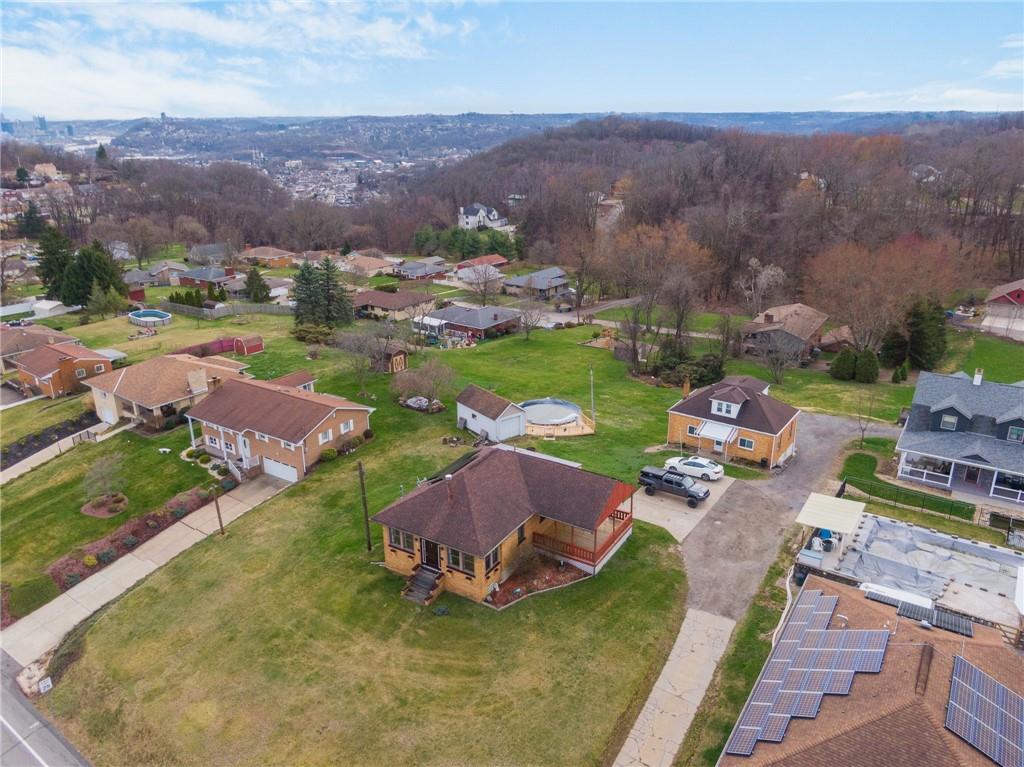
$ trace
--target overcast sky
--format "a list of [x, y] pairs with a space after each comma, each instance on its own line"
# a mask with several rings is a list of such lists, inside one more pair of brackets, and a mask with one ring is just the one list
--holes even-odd
[[8, 116], [43, 114], [51, 119], [126, 118], [167, 114], [179, 116], [324, 115], [485, 112], [899, 110], [1024, 110], [1024, 5], [1020, 3], [713, 3], [326, 3], [297, 1], [201, 3], [142, 2], [32, 3], [2, 1], [1, 104]]

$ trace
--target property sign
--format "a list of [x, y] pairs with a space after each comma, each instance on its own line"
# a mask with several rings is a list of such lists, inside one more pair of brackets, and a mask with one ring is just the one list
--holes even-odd
[[49, 676], [44, 678], [39, 682], [38, 689], [40, 693], [47, 693], [52, 690], [53, 686], [52, 680]]

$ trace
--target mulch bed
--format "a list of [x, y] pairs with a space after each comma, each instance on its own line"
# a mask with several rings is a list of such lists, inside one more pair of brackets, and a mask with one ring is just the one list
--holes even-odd
[[99, 518], [109, 518], [121, 513], [127, 508], [128, 501], [123, 493], [117, 493], [113, 495], [107, 495], [94, 499], [81, 507], [80, 512], [86, 515]]
[[501, 607], [523, 598], [527, 595], [571, 583], [589, 577], [587, 573], [567, 563], [561, 566], [554, 559], [535, 554], [520, 562], [515, 571], [489, 598], [490, 605]]
[[9, 596], [10, 588], [8, 584], [0, 584], [0, 629], [6, 628], [17, 620], [11, 614], [9, 608]]
[[[104, 537], [79, 548], [48, 566], [46, 572], [62, 592], [76, 585], [105, 567], [197, 509], [208, 503], [211, 497], [207, 491], [201, 488], [194, 488], [178, 494], [158, 510], [129, 521]], [[97, 559], [92, 566], [86, 565], [83, 561], [87, 556]]]
[[99, 419], [94, 412], [87, 412], [73, 419], [70, 419], [27, 436], [3, 448], [0, 452], [0, 466], [5, 468], [17, 463], [64, 438], [72, 435], [99, 423]]

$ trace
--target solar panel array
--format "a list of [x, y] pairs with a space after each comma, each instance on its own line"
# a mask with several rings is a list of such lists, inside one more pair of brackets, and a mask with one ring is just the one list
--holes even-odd
[[1024, 767], [1024, 698], [979, 669], [961, 656], [955, 657], [945, 726], [1002, 767]]
[[822, 596], [821, 590], [804, 590], [799, 597], [726, 746], [726, 753], [744, 756], [752, 754], [757, 742], [781, 742], [792, 718], [816, 718], [823, 695], [848, 695], [856, 672], [876, 673], [881, 670], [889, 635], [885, 630], [831, 630], [827, 628], [838, 603], [838, 596]]
[[875, 592], [867, 592], [866, 598], [897, 607], [899, 616], [918, 621], [924, 620], [936, 627], [969, 637], [973, 637], [973, 624], [970, 620], [956, 614], [941, 610], [921, 606], [892, 597]]

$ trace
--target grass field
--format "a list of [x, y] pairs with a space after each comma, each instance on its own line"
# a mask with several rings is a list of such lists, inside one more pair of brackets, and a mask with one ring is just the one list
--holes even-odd
[[[382, 559], [379, 529], [373, 531], [373, 552], [365, 551], [354, 459], [319, 467], [299, 484], [233, 524], [226, 539], [208, 539], [155, 573], [99, 618], [86, 634], [85, 652], [43, 704], [72, 740], [97, 764], [464, 764], [599, 765], [619, 747], [673, 643], [683, 613], [685, 582], [680, 559], [667, 532], [642, 523], [599, 576], [498, 612], [446, 594], [438, 602], [451, 613], [443, 616], [400, 599], [401, 579], [374, 565]], [[599, 430], [597, 437], [537, 444], [540, 449], [583, 459], [586, 467], [631, 479], [642, 458], [642, 447], [664, 439], [664, 409], [675, 394], [631, 381], [610, 355], [573, 344], [581, 330], [494, 341], [472, 350], [439, 353], [459, 374], [513, 397], [562, 395], [584, 404], [588, 397], [587, 365], [593, 361], [597, 381]], [[371, 421], [378, 436], [356, 454], [366, 465], [371, 513], [463, 453], [440, 443], [455, 428], [452, 410], [432, 417], [397, 407], [387, 392], [388, 378], [375, 375], [369, 384], [378, 410]], [[305, 362], [320, 374], [318, 389], [354, 396], [354, 385], [339, 357]], [[280, 340], [252, 360], [261, 373], [296, 362], [303, 349], [291, 340]]]
[[948, 343], [948, 350], [946, 358], [940, 366], [938, 371], [950, 373], [962, 370], [970, 374], [977, 368], [983, 368], [985, 379], [1005, 383], [1013, 383], [1024, 379], [1024, 344], [1019, 343], [980, 332], [971, 331], [957, 332], [951, 328], [947, 333]]
[[[187, 429], [180, 428], [171, 433], [148, 439], [126, 432], [100, 443], [86, 443], [3, 485], [3, 503], [0, 512], [0, 535], [3, 541], [0, 557], [4, 582], [11, 584], [11, 608], [15, 615], [22, 616], [56, 596], [57, 588], [44, 571], [47, 566], [76, 547], [100, 538], [129, 519], [155, 509], [179, 492], [210, 480], [208, 472], [179, 459], [177, 454], [188, 444]], [[81, 481], [90, 467], [98, 458], [119, 453], [124, 457], [123, 474], [127, 482], [124, 491], [130, 502], [127, 511], [109, 520], [83, 515], [79, 510], [86, 500]], [[160, 447], [170, 447], [171, 454], [159, 454]]]
[[55, 400], [46, 398], [19, 405], [0, 414], [0, 445], [7, 446], [26, 436], [80, 415], [86, 410], [86, 401], [91, 395], [84, 394]]
[[846, 478], [847, 484], [885, 500], [958, 517], [969, 520], [974, 518], [975, 505], [921, 491], [909, 490], [901, 486], [887, 482], [876, 475], [878, 460], [876, 455], [860, 452], [854, 452], [846, 457], [839, 475], [840, 480]]

